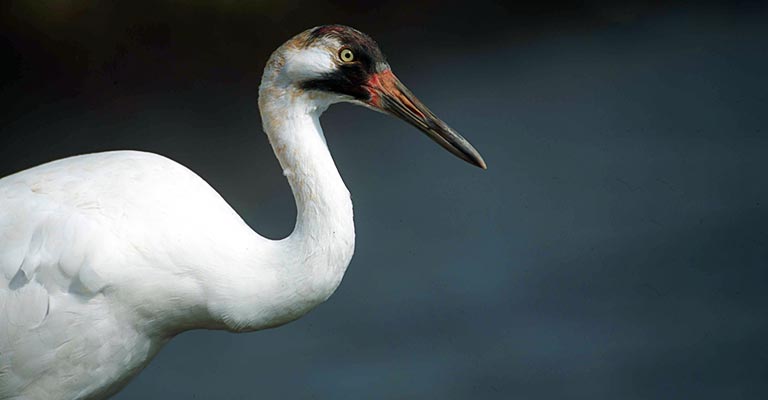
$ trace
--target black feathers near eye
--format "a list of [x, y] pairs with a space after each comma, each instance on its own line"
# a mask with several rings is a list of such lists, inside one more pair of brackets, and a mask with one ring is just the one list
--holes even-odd
[[[342, 50], [346, 49], [350, 50], [355, 61], [369, 61], [367, 66], [371, 68], [375, 68], [377, 64], [386, 64], [385, 58], [376, 42], [369, 36], [353, 28], [341, 25], [324, 25], [316, 28], [309, 33], [305, 45], [309, 46], [317, 40], [321, 38], [327, 37], [336, 39], [342, 46]], [[343, 55], [339, 54], [340, 58]]]
[[320, 38], [332, 38], [339, 42], [342, 46], [338, 52], [337, 56], [341, 63], [336, 70], [321, 77], [309, 80], [301, 83], [301, 88], [307, 90], [320, 90], [350, 96], [358, 100], [365, 101], [369, 100], [371, 94], [364, 86], [373, 74], [377, 73], [381, 66], [386, 65], [386, 61], [376, 42], [367, 35], [352, 28], [340, 25], [329, 25], [319, 27], [311, 31], [304, 46], [310, 46]]
[[334, 72], [325, 74], [320, 78], [308, 80], [301, 83], [301, 88], [305, 90], [316, 90], [323, 91], [350, 96], [361, 101], [367, 101], [370, 97], [370, 92], [363, 86], [369, 80], [369, 75], [359, 64], [353, 63], [344, 63]]

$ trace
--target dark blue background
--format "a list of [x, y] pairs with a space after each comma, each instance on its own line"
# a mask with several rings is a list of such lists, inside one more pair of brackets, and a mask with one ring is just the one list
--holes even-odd
[[358, 240], [356, 254], [341, 287], [329, 301], [297, 323], [253, 334], [195, 331], [178, 336], [117, 398], [229, 398], [390, 399], [394, 398], [603, 399], [764, 399], [768, 394], [767, 306], [768, 270], [768, 126], [768, 32], [765, 5], [750, 2], [649, 5], [639, 3], [517, 4], [483, 2], [359, 3], [331, 1], [308, 4], [276, 2], [166, 2], [92, 6], [76, 1], [45, 7], [30, 1], [3, 4], [3, 46], [11, 70], [3, 75], [0, 135], [0, 174], [4, 175], [51, 159], [88, 152], [129, 148], [159, 152], [191, 167], [217, 189], [257, 232], [275, 238], [289, 234], [295, 217], [293, 200], [261, 129], [255, 100], [265, 58], [283, 41], [303, 29], [323, 23], [348, 23], [378, 39], [395, 72], [423, 101], [482, 152], [490, 168], [484, 172], [460, 162], [403, 122], [347, 105], [335, 106], [322, 119], [329, 145], [354, 199]]

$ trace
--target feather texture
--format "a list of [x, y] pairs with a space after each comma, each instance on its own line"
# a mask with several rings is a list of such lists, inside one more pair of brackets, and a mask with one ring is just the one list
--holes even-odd
[[108, 152], [73, 157], [44, 164], [0, 179], [0, 399], [101, 399], [119, 391], [176, 333], [198, 328], [245, 331], [269, 328], [295, 320], [328, 298], [338, 286], [351, 259], [354, 247], [354, 229], [351, 199], [326, 146], [318, 117], [331, 103], [348, 99], [342, 96], [307, 92], [295, 85], [295, 77], [323, 74], [336, 67], [327, 48], [339, 45], [336, 41], [318, 41], [315, 48], [300, 48], [295, 41], [306, 42], [307, 31], [280, 47], [270, 58], [260, 88], [260, 109], [266, 132], [296, 198], [297, 220], [293, 233], [283, 240], [269, 240], [252, 231], [233, 209], [202, 178], [180, 164], [159, 155], [133, 151]]

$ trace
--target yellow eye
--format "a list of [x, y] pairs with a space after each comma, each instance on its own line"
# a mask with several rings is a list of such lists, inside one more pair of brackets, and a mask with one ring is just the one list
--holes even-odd
[[354, 54], [350, 49], [344, 48], [340, 50], [339, 55], [340, 59], [345, 62], [350, 62], [354, 61]]

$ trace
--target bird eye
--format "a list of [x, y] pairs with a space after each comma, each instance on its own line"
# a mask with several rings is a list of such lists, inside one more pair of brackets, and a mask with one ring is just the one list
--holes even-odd
[[340, 59], [345, 62], [351, 62], [355, 60], [354, 54], [351, 50], [347, 48], [344, 48], [340, 50], [339, 55]]

